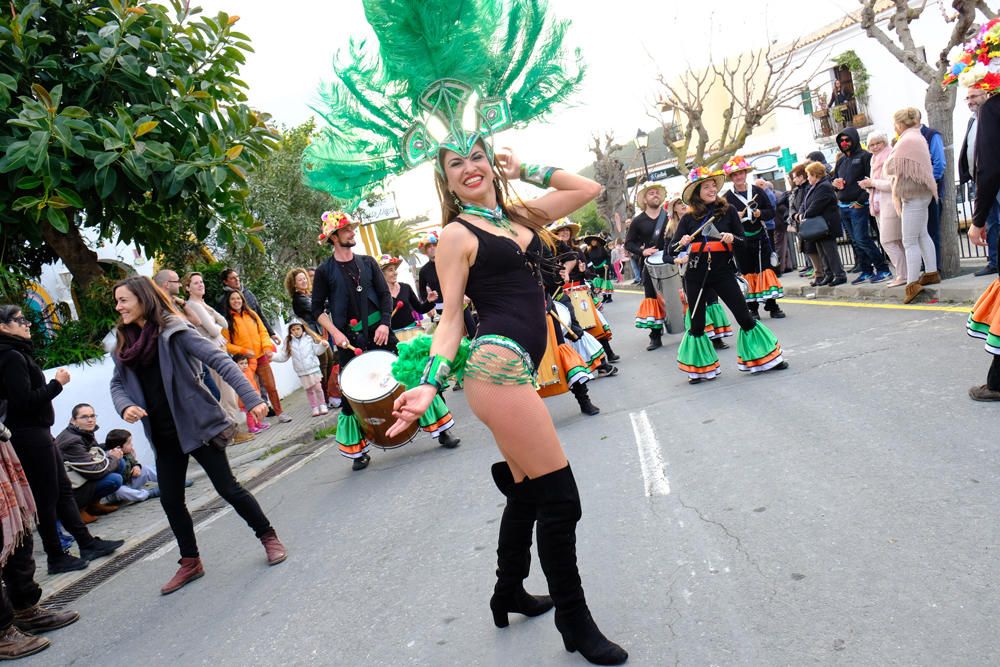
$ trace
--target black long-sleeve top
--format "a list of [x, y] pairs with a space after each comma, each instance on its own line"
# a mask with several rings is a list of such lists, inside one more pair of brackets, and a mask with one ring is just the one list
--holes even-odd
[[0, 334], [0, 398], [7, 400], [7, 415], [5, 423], [10, 430], [16, 432], [19, 428], [52, 427], [55, 418], [52, 400], [63, 391], [63, 386], [54, 379], [46, 381], [43, 372], [30, 354], [30, 346], [5, 334]]
[[610, 255], [607, 249], [607, 247], [599, 244], [596, 247], [592, 246], [588, 246], [585, 254], [589, 263], [594, 267], [610, 262]]
[[422, 266], [418, 272], [418, 288], [421, 295], [426, 295], [429, 288], [438, 293], [438, 298], [434, 305], [443, 303], [443, 296], [437, 274], [435, 261], [431, 260]]
[[742, 214], [748, 206], [739, 199], [734, 191], [730, 190], [725, 193], [725, 197], [737, 215], [737, 219], [741, 220], [744, 231], [748, 234], [755, 235], [764, 229], [763, 221], [774, 219], [775, 212], [768, 196], [761, 188], [748, 184], [747, 190], [739, 194], [751, 201], [760, 212], [760, 217], [754, 217], [751, 211], [748, 216]]
[[[719, 232], [732, 234], [737, 241], [744, 239], [743, 226], [736, 211], [733, 206], [728, 206], [723, 214], [717, 214], [721, 204], [715, 203], [707, 206], [709, 216], [716, 216], [712, 222]], [[691, 254], [712, 252], [713, 258], [713, 264], [717, 260], [727, 265], [732, 254], [730, 246], [726, 246], [716, 239], [706, 239], [700, 233], [689, 245], [678, 249], [673, 255], [686, 251]], [[706, 217], [697, 218], [690, 212], [682, 217], [670, 243], [671, 252], [683, 236], [692, 234], [706, 221]]]
[[[657, 239], [653, 238], [656, 225], [656, 219], [650, 217], [643, 211], [634, 217], [628, 229], [625, 241], [626, 250], [641, 261], [643, 250], [654, 246], [660, 250], [664, 249], [665, 241], [662, 236]], [[667, 226], [664, 222], [664, 231]]]
[[[355, 318], [361, 319], [364, 313], [357, 312], [358, 307], [370, 313], [380, 312], [381, 318], [378, 325], [389, 325], [392, 306], [392, 301], [385, 278], [376, 260], [368, 255], [354, 255], [353, 262], [358, 269], [361, 290], [352, 297], [355, 287], [344, 274], [344, 270], [332, 256], [328, 258], [318, 267], [314, 276], [312, 298], [312, 315], [318, 320], [324, 312], [328, 312], [335, 327], [343, 332], [347, 329], [350, 319]], [[361, 322], [363, 331], [367, 328], [367, 323]]]
[[392, 317], [390, 325], [391, 329], [396, 330], [403, 329], [414, 324], [413, 312], [426, 313], [434, 309], [436, 303], [422, 301], [408, 284], [399, 282], [399, 292], [392, 300], [394, 310], [399, 300], [403, 304]]
[[975, 153], [976, 157], [974, 171], [974, 177], [976, 184], [976, 196], [973, 217], [973, 224], [978, 227], [983, 227], [993, 206], [997, 205], [997, 196], [1000, 191], [1000, 162], [995, 157], [1000, 149], [1000, 95], [993, 95], [979, 108]]

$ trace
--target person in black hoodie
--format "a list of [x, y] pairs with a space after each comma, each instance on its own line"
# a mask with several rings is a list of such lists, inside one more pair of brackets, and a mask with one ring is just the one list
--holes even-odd
[[868, 192], [859, 185], [860, 181], [870, 176], [871, 154], [862, 148], [858, 132], [854, 127], [848, 127], [836, 136], [836, 142], [841, 152], [834, 167], [832, 183], [836, 191], [843, 226], [848, 229], [855, 248], [856, 257], [862, 272], [851, 284], [866, 282], [877, 283], [892, 277], [881, 251], [876, 244], [871, 233]]
[[[48, 558], [48, 573], [53, 574], [85, 569], [89, 560], [108, 555], [124, 544], [123, 540], [102, 540], [91, 535], [81, 520], [71, 484], [50, 430], [55, 418], [52, 402], [70, 380], [70, 373], [62, 368], [57, 370], [54, 378], [48, 382], [35, 360], [30, 334], [30, 321], [24, 317], [21, 308], [13, 305], [0, 305], [0, 399], [7, 400], [7, 417], [5, 422], [12, 434], [11, 442], [20, 460], [31, 488], [38, 511], [38, 531]], [[56, 530], [56, 517], [76, 540], [80, 548], [80, 559], [63, 550]]]

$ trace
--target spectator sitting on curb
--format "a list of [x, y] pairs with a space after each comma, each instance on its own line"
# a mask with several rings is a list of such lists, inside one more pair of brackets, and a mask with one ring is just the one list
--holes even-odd
[[[103, 446], [106, 451], [120, 450], [122, 454], [123, 470], [122, 474], [124, 482], [114, 495], [117, 500], [135, 502], [139, 502], [159, 496], [159, 489], [157, 485], [146, 489], [146, 483], [154, 483], [158, 481], [155, 470], [138, 462], [132, 441], [132, 434], [126, 429], [112, 429], [108, 434]], [[190, 486], [190, 482], [186, 482], [186, 486]]]
[[97, 517], [117, 510], [116, 506], [104, 504], [100, 500], [114, 493], [122, 486], [124, 464], [120, 450], [112, 451], [100, 456], [95, 456], [91, 449], [100, 447], [94, 434], [98, 429], [95, 411], [89, 404], [81, 403], [73, 407], [69, 425], [55, 439], [73, 486], [73, 491], [83, 522], [88, 523], [95, 521]]

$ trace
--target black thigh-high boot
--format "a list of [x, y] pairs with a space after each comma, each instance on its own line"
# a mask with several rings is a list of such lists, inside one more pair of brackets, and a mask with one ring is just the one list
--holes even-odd
[[530, 550], [536, 515], [535, 504], [522, 497], [523, 484], [515, 484], [507, 463], [502, 461], [492, 465], [492, 473], [496, 486], [508, 500], [500, 522], [497, 552], [497, 581], [490, 604], [496, 626], [502, 628], [508, 625], [508, 613], [518, 613], [531, 617], [545, 613], [554, 606], [550, 596], [532, 596], [523, 589], [523, 582], [529, 573], [531, 557]]
[[571, 468], [567, 463], [566, 467], [534, 479], [526, 480], [537, 506], [537, 540], [539, 557], [555, 607], [555, 624], [562, 636], [565, 648], [568, 652], [579, 651], [590, 663], [605, 665], [623, 664], [629, 656], [625, 650], [605, 637], [596, 625], [588, 608], [577, 565], [576, 552], [576, 526], [582, 515], [578, 491]]
[[589, 416], [599, 415], [600, 409], [591, 402], [588, 389], [585, 382], [575, 382], [570, 388], [580, 406], [581, 412]]
[[620, 357], [613, 351], [608, 340], [604, 339], [598, 339], [607, 356], [607, 360], [612, 363], [619, 361]]

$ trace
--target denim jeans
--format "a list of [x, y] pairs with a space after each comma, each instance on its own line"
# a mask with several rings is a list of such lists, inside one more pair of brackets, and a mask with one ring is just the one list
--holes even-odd
[[202, 369], [201, 378], [204, 385], [209, 391], [216, 401], [220, 401], [221, 396], [221, 392], [212, 375], [209, 371], [208, 367], [202, 364]]
[[93, 494], [93, 499], [99, 502], [106, 496], [111, 495], [117, 491], [123, 485], [123, 476], [126, 467], [126, 463], [123, 459], [119, 459], [115, 472], [109, 473], [95, 483]]
[[887, 272], [888, 268], [887, 264], [871, 235], [869, 216], [869, 210], [867, 206], [858, 208], [840, 207], [841, 218], [843, 225], [848, 228], [858, 255], [857, 260], [863, 272], [872, 274], [876, 271]]

